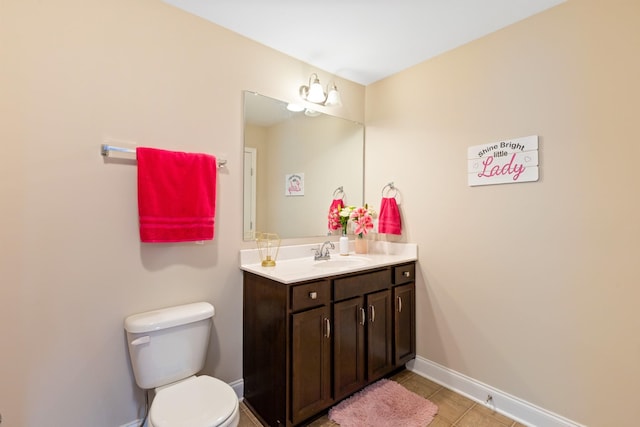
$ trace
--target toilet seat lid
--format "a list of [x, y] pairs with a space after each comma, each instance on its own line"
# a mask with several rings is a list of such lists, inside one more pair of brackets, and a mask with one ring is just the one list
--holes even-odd
[[238, 404], [237, 396], [231, 387], [222, 381], [215, 378], [203, 375], [198, 377], [194, 377], [162, 389], [158, 391], [152, 403], [149, 416], [154, 427], [209, 427], [216, 426], [222, 423], [234, 413]]

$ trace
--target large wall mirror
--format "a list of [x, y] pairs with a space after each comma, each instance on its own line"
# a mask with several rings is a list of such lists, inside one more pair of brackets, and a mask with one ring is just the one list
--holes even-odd
[[244, 94], [244, 217], [243, 240], [253, 240], [256, 231], [276, 233], [283, 239], [321, 236], [328, 235], [327, 218], [329, 206], [341, 187], [345, 202], [350, 205], [363, 204], [364, 180], [364, 128], [362, 124], [309, 110], [295, 112], [287, 110], [287, 103], [247, 91]]

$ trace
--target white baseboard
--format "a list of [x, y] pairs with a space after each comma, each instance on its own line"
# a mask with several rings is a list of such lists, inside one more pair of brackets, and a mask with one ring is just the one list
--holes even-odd
[[243, 399], [244, 391], [244, 384], [243, 379], [239, 379], [228, 384], [234, 389], [234, 390], [240, 401], [244, 400]]
[[[474, 401], [482, 404], [524, 425], [535, 427], [585, 427], [585, 426], [551, 412], [485, 384], [424, 358], [418, 356], [413, 360], [407, 363], [407, 369], [415, 373], [431, 380]], [[486, 404], [487, 396], [492, 396], [491, 404]]]
[[[243, 379], [239, 379], [228, 384], [231, 386], [238, 397], [239, 400], [242, 401], [244, 392], [244, 384]], [[142, 421], [141, 419], [138, 419], [125, 424], [118, 427], [138, 427]], [[145, 427], [148, 425], [145, 421]]]

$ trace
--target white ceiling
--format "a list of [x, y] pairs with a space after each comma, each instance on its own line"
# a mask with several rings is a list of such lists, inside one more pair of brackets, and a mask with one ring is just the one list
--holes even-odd
[[561, 3], [566, 0], [163, 0], [169, 3], [274, 49], [340, 77], [365, 85], [372, 83], [395, 73]]

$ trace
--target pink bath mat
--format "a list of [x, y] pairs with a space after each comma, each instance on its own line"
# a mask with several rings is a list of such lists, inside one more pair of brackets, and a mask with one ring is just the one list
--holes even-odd
[[438, 411], [438, 407], [428, 400], [408, 390], [396, 382], [386, 379], [382, 379], [364, 389], [330, 409], [329, 414], [329, 419], [343, 427], [425, 427], [431, 422]]

